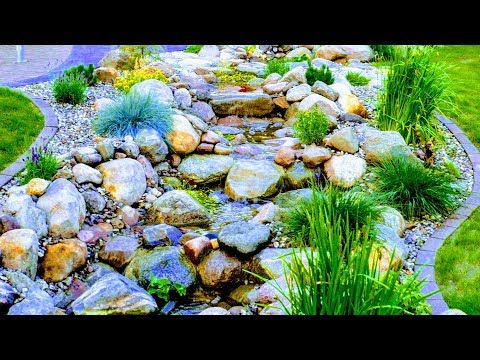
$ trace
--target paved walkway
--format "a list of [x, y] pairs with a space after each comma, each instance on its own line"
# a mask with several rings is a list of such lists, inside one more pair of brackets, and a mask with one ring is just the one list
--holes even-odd
[[[96, 67], [106, 53], [118, 47], [117, 45], [25, 45], [25, 53], [26, 63], [16, 63], [16, 45], [0, 45], [0, 85], [14, 87], [47, 81], [53, 79], [69, 67], [83, 63], [84, 64], [93, 63]], [[182, 51], [187, 45], [163, 45], [164, 49], [169, 52], [174, 51]]]

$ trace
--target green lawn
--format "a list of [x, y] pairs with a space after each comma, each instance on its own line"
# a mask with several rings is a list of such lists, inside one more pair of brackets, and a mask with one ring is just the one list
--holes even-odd
[[[472, 215], [444, 244], [438, 252], [435, 267], [437, 280], [442, 290], [442, 294], [449, 307], [461, 309], [466, 313], [472, 315], [480, 315], [480, 209], [479, 207]], [[458, 95], [457, 102], [461, 114], [455, 116], [450, 114], [454, 120], [462, 129], [476, 146], [480, 148], [480, 46], [470, 46], [452, 45], [438, 48], [438, 59], [446, 62], [453, 67], [449, 71], [452, 82], [452, 90]]]
[[0, 87], [0, 170], [4, 170], [8, 165], [14, 161], [29, 148], [43, 128], [44, 124], [44, 117], [39, 109], [29, 98], [18, 92], [4, 87]]

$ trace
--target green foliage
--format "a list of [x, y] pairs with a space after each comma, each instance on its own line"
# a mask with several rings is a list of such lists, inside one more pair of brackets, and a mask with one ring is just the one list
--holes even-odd
[[395, 54], [396, 50], [396, 46], [394, 45], [370, 45], [370, 47], [373, 51], [375, 56], [375, 61], [389, 61], [394, 59]]
[[202, 48], [204, 46], [202, 45], [188, 45], [186, 49], [183, 50], [183, 52], [190, 53], [198, 54]]
[[[344, 190], [338, 187], [334, 186], [330, 183], [327, 187], [323, 189], [313, 186], [313, 190], [316, 194], [309, 200], [301, 198], [290, 205], [281, 212], [281, 216], [284, 229], [284, 233], [294, 239], [301, 239], [303, 243], [308, 243], [308, 238], [310, 234], [310, 224], [307, 217], [307, 213], [312, 213], [314, 209], [323, 208], [328, 221], [333, 222], [335, 218], [341, 219], [353, 229], [357, 224], [361, 227], [367, 225], [370, 220], [377, 220], [381, 217], [384, 207], [378, 204], [377, 196], [355, 189]], [[333, 203], [336, 206], [326, 206]]]
[[443, 63], [433, 61], [433, 47], [407, 47], [403, 50], [396, 52], [379, 98], [377, 109], [378, 116], [376, 125], [382, 130], [390, 130], [400, 132], [408, 144], [415, 143], [424, 143], [435, 140], [439, 142], [444, 142], [444, 136], [438, 128], [438, 122], [435, 114], [442, 109], [453, 109], [452, 94], [449, 88], [450, 81], [446, 71], [448, 67]]
[[253, 54], [257, 47], [256, 45], [246, 45], [245, 47], [245, 51], [248, 58], [249, 57]]
[[283, 259], [283, 266], [287, 284], [286, 290], [275, 279], [270, 282], [288, 301], [280, 299], [281, 306], [286, 313], [292, 315], [396, 315], [415, 314], [414, 311], [427, 309], [425, 300], [434, 293], [422, 295], [417, 291], [425, 285], [425, 278], [417, 282], [418, 272], [404, 280], [400, 279], [401, 269], [392, 269], [393, 255], [385, 272], [380, 270], [380, 254], [375, 245], [375, 237], [371, 230], [371, 218], [362, 227], [358, 224], [351, 228], [349, 218], [330, 217], [336, 205], [333, 197], [326, 200], [321, 206], [313, 207], [305, 213], [309, 223], [308, 244], [303, 243], [298, 251], [292, 251], [289, 260]]
[[433, 168], [425, 168], [420, 160], [413, 159], [398, 153], [394, 153], [389, 157], [385, 159], [375, 166], [372, 170], [376, 177], [374, 181], [378, 195], [382, 199], [388, 204], [401, 212], [406, 218], [419, 217], [426, 214], [433, 215], [437, 215], [442, 214], [454, 209], [457, 205], [456, 196], [460, 195], [460, 191], [455, 185], [451, 175], [437, 170]]
[[92, 120], [92, 129], [101, 136], [112, 137], [122, 137], [129, 135], [135, 137], [140, 130], [146, 128], [152, 128], [158, 131], [161, 136], [168, 142], [166, 136], [172, 130], [171, 108], [148, 95], [143, 94], [136, 92], [132, 92], [123, 95], [111, 105], [99, 111], [98, 116]]
[[368, 84], [370, 81], [370, 79], [356, 72], [347, 72], [346, 77], [346, 78], [350, 83], [353, 86], [363, 86], [368, 85]]
[[14, 161], [27, 150], [44, 127], [44, 116], [40, 110], [28, 97], [21, 93], [5, 87], [0, 87], [0, 170], [3, 170], [8, 165]]
[[451, 160], [446, 157], [444, 157], [443, 160], [444, 165], [449, 174], [450, 174], [456, 178], [461, 178], [461, 174], [457, 167]]
[[146, 67], [141, 68], [133, 70], [126, 70], [123, 72], [123, 76], [115, 78], [114, 87], [123, 92], [128, 93], [133, 85], [146, 80], [153, 79], [168, 83], [169, 79], [165, 77], [162, 71], [156, 68]]
[[68, 103], [74, 105], [76, 105], [84, 102], [85, 98], [85, 91], [88, 86], [85, 80], [81, 77], [77, 77], [72, 74], [70, 75], [62, 75], [56, 78], [53, 82], [52, 86], [52, 90], [55, 100], [60, 103]]
[[91, 63], [86, 67], [82, 64], [75, 66], [72, 67], [64, 71], [64, 75], [68, 76], [71, 75], [77, 78], [82, 77], [86, 82], [88, 86], [93, 86], [98, 82], [98, 78], [94, 71], [95, 70], [94, 65]]
[[306, 54], [302, 54], [301, 56], [297, 56], [290, 59], [289, 61], [294, 62], [300, 62], [307, 61], [310, 67], [311, 65], [311, 58]]
[[252, 79], [256, 77], [253, 73], [242, 72], [231, 66], [224, 69], [214, 71], [215, 76], [219, 79], [219, 86], [230, 85], [240, 85], [248, 83]]
[[266, 68], [264, 74], [265, 77], [273, 73], [276, 73], [282, 76], [290, 70], [290, 64], [284, 59], [278, 59], [274, 58], [270, 60], [269, 60]]
[[121, 45], [120, 50], [128, 55], [129, 57], [127, 61], [122, 70], [133, 70], [138, 68], [144, 65], [146, 58], [151, 56], [158, 52], [160, 46], [156, 45]]
[[330, 69], [324, 63], [321, 68], [319, 68], [311, 66], [308, 67], [305, 74], [307, 81], [307, 83], [311, 86], [317, 81], [321, 81], [328, 85], [333, 84], [334, 80], [333, 74], [332, 73]]
[[151, 294], [156, 296], [166, 302], [170, 301], [170, 298], [176, 296], [186, 296], [186, 287], [182, 284], [175, 282], [171, 282], [168, 278], [162, 277], [164, 278], [158, 278], [151, 274], [149, 281], [147, 292]]
[[26, 158], [25, 168], [25, 172], [20, 181], [21, 185], [27, 184], [31, 179], [36, 178], [41, 178], [47, 180], [51, 180], [56, 173], [59, 165], [57, 158], [45, 147], [40, 147], [36, 148], [36, 149], [32, 147], [30, 156]]
[[210, 213], [214, 213], [218, 208], [219, 205], [215, 199], [209, 196], [213, 190], [206, 188], [208, 189], [200, 189], [195, 185], [191, 185], [185, 182], [183, 182], [180, 189], [183, 190], [192, 197]]
[[294, 136], [298, 138], [302, 143], [307, 145], [312, 144], [320, 144], [327, 133], [329, 126], [329, 121], [325, 113], [316, 106], [309, 110], [302, 110], [297, 113], [297, 119], [294, 124], [293, 127]]

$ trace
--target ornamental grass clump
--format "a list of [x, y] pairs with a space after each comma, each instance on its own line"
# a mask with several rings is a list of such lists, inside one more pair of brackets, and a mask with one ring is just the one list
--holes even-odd
[[85, 98], [85, 92], [88, 86], [86, 80], [81, 76], [77, 76], [73, 74], [67, 75], [62, 75], [56, 78], [53, 82], [52, 86], [52, 90], [55, 100], [60, 103], [68, 103], [74, 105], [80, 104], [84, 102]]
[[297, 119], [293, 125], [294, 136], [299, 139], [302, 143], [307, 145], [314, 144], [320, 144], [323, 139], [326, 135], [329, 127], [329, 120], [325, 113], [316, 106], [314, 108], [307, 110], [302, 110], [297, 113]]
[[427, 214], [435, 216], [446, 213], [455, 209], [458, 204], [457, 198], [462, 193], [455, 184], [455, 178], [448, 173], [440, 171], [435, 168], [425, 168], [420, 160], [410, 158], [398, 153], [394, 153], [376, 165], [372, 170], [375, 175], [374, 183], [377, 194], [384, 202], [400, 211], [408, 220], [414, 217], [420, 217]]
[[21, 176], [20, 184], [23, 185], [27, 184], [31, 179], [36, 178], [41, 178], [47, 180], [51, 180], [56, 173], [58, 169], [59, 164], [57, 159], [55, 155], [54, 156], [50, 150], [49, 151], [46, 146], [36, 148], [32, 147], [30, 156], [26, 158], [25, 168], [25, 172], [23, 176]]
[[374, 51], [375, 61], [389, 61], [394, 59], [395, 52], [397, 51], [395, 45], [370, 45], [370, 48]]
[[167, 105], [146, 94], [144, 94], [134, 91], [122, 96], [111, 105], [99, 111], [98, 116], [92, 120], [92, 128], [99, 136], [124, 138], [127, 134], [135, 137], [140, 130], [146, 128], [151, 128], [157, 130], [162, 137], [167, 141], [167, 134], [172, 130], [171, 108]]
[[313, 85], [316, 81], [320, 81], [325, 83], [325, 84], [329, 85], [333, 84], [334, 80], [334, 78], [333, 74], [329, 68], [324, 64], [319, 68], [313, 66], [309, 66], [306, 71], [305, 75], [307, 80], [308, 85], [313, 86]]
[[[372, 219], [367, 217], [365, 224], [356, 223], [353, 227], [348, 215], [344, 217], [331, 215], [336, 203], [334, 197], [327, 197], [325, 201], [315, 198], [317, 193], [314, 188], [313, 201], [319, 205], [311, 208], [305, 213], [308, 223], [308, 243], [299, 238], [300, 246], [297, 251], [293, 251], [282, 258], [286, 287], [275, 280], [269, 280], [270, 284], [281, 294], [279, 301], [284, 312], [290, 315], [398, 315], [429, 314], [430, 309], [425, 300], [436, 292], [422, 295], [421, 290], [425, 284], [426, 279], [418, 280], [419, 272], [401, 278], [402, 269], [392, 269], [394, 253], [388, 261], [388, 265], [385, 271], [380, 271], [380, 252], [376, 242]], [[268, 280], [256, 275], [264, 281]]]
[[290, 70], [290, 63], [288, 62], [284, 59], [278, 59], [274, 58], [270, 60], [269, 60], [267, 64], [267, 66], [264, 73], [264, 78], [273, 73], [276, 73], [282, 76]]
[[452, 93], [449, 89], [449, 79], [446, 65], [433, 59], [434, 54], [433, 47], [406, 47], [396, 51], [382, 90], [379, 96], [377, 111], [378, 115], [376, 122], [380, 130], [399, 131], [408, 144], [424, 143], [435, 140], [440, 143], [444, 143], [444, 134], [439, 130], [436, 115], [441, 110], [453, 109]]
[[353, 86], [364, 86], [369, 84], [370, 80], [370, 79], [356, 72], [347, 72], [346, 77], [346, 78], [350, 83]]

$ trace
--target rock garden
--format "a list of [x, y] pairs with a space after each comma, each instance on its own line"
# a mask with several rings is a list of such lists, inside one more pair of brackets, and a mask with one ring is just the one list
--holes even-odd
[[97, 68], [80, 63], [52, 81], [19, 87], [22, 91], [43, 98], [53, 109], [59, 121], [59, 130], [45, 148], [32, 148], [25, 170], [0, 189], [0, 313], [12, 315], [108, 315], [120, 314], [185, 315], [212, 315], [431, 314], [423, 281], [413, 269], [418, 251], [428, 238], [473, 190], [473, 167], [460, 143], [435, 117], [450, 101], [444, 67], [432, 60], [430, 46], [304, 45], [189, 45], [184, 51], [162, 52], [155, 46], [123, 46], [104, 57]]

